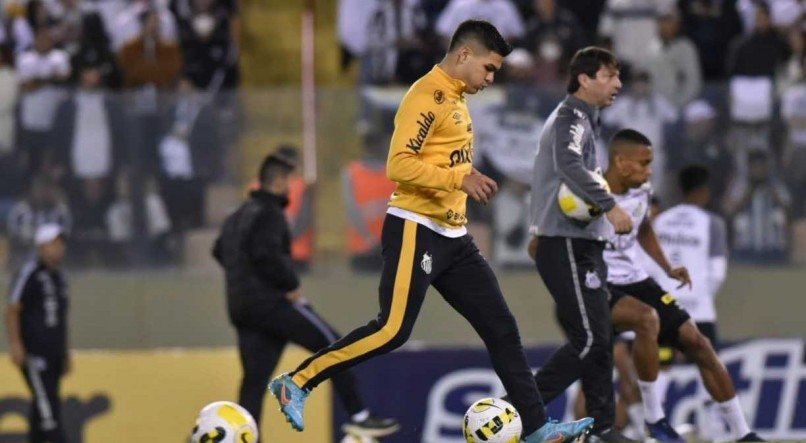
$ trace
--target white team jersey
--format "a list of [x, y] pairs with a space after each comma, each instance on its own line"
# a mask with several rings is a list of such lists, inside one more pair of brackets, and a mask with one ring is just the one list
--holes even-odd
[[647, 214], [651, 193], [651, 188], [648, 184], [638, 188], [629, 190], [626, 194], [619, 195], [613, 194], [616, 203], [629, 214], [632, 220], [633, 230], [627, 234], [616, 235], [614, 230], [610, 224], [610, 234], [607, 239], [607, 245], [603, 255], [608, 268], [607, 282], [617, 285], [625, 285], [639, 282], [650, 277], [638, 261], [638, 256], [640, 248], [637, 237], [640, 226]]
[[673, 267], [685, 266], [688, 270], [692, 281], [691, 289], [687, 286], [677, 289], [680, 283], [662, 274], [656, 278], [661, 287], [675, 294], [679, 305], [686, 310], [696, 322], [712, 322], [716, 320], [714, 301], [721, 277], [713, 275], [712, 259], [726, 256], [726, 235], [724, 223], [721, 218], [703, 209], [691, 204], [680, 204], [661, 213], [652, 224], [660, 243]]

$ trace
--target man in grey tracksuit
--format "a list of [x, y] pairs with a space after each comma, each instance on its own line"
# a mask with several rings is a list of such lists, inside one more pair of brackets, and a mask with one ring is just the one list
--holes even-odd
[[[546, 403], [560, 394], [577, 379], [581, 379], [586, 398], [588, 414], [595, 419], [594, 437], [602, 441], [628, 441], [611, 429], [614, 419], [614, 397], [612, 379], [612, 327], [606, 287], [607, 270], [603, 258], [606, 230], [615, 228], [616, 232], [630, 232], [631, 219], [615, 202], [613, 198], [593, 177], [598, 171], [594, 142], [598, 129], [599, 108], [611, 105], [621, 86], [618, 63], [612, 54], [603, 49], [591, 47], [578, 51], [571, 62], [568, 95], [549, 117], [541, 135], [535, 160], [532, 186], [531, 233], [533, 237], [530, 249], [540, 274], [556, 303], [556, 314], [568, 340], [535, 375], [538, 387]], [[569, 218], [560, 209], [557, 197], [561, 182], [565, 184], [578, 196], [593, 206], [592, 214], [607, 214], [586, 223]]]

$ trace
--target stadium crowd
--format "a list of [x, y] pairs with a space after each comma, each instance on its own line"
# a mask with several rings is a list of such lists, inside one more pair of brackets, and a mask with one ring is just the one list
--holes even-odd
[[[481, 245], [501, 265], [529, 263], [526, 253], [529, 170], [541, 127], [552, 107], [563, 97], [567, 63], [577, 49], [594, 44], [612, 49], [620, 59], [625, 88], [614, 106], [602, 112], [601, 146], [616, 130], [628, 126], [647, 134], [655, 146], [653, 186], [663, 207], [677, 203], [675, 173], [690, 163], [702, 163], [714, 171], [712, 209], [729, 219], [733, 259], [755, 262], [806, 262], [806, 77], [804, 73], [806, 23], [802, 1], [790, 0], [340, 0], [336, 29], [345, 71], [356, 63], [362, 100], [358, 120], [365, 133], [366, 157], [343, 165], [345, 207], [349, 208], [348, 250], [355, 268], [374, 268], [388, 189], [383, 167], [396, 101], [376, 91], [406, 87], [436, 64], [456, 24], [471, 17], [489, 20], [516, 46], [496, 83], [502, 85], [500, 99], [472, 104], [477, 166], [502, 184], [503, 191], [488, 208], [471, 204], [471, 229]], [[73, 266], [120, 266], [176, 262], [184, 232], [203, 226], [206, 186], [226, 178], [225, 151], [236, 143], [239, 37], [240, 21], [237, 0], [4, 0], [0, 15], [0, 229], [0, 240], [6, 239], [12, 269], [24, 259], [37, 225], [57, 221], [69, 232]]]
[[238, 7], [234, 0], [173, 0], [166, 2], [115, 0], [7, 0], [0, 11], [0, 155], [0, 236], [7, 238], [11, 268], [26, 258], [37, 226], [49, 222], [59, 223], [69, 234], [75, 264], [125, 266], [137, 262], [162, 264], [176, 255], [176, 243], [183, 231], [202, 225], [204, 186], [227, 173], [221, 167], [224, 147], [233, 142], [235, 103], [231, 91], [238, 86]]
[[[793, 0], [427, 0], [381, 1], [341, 0], [339, 14], [339, 34], [345, 68], [358, 61], [361, 84], [370, 92], [380, 85], [407, 85], [431, 68], [455, 25], [470, 17], [491, 21], [517, 48], [505, 61], [505, 71], [495, 81], [506, 89], [500, 102], [474, 109], [475, 152], [480, 169], [506, 185], [491, 208], [478, 208], [468, 218], [485, 222], [473, 232], [481, 244], [485, 229], [491, 232], [492, 256], [504, 261], [529, 263], [522, 251], [526, 235], [523, 224], [512, 221], [526, 204], [529, 171], [540, 128], [554, 105], [565, 95], [566, 67], [574, 51], [592, 44], [612, 49], [620, 60], [625, 87], [613, 106], [601, 112], [603, 142], [618, 129], [631, 127], [649, 136], [655, 148], [652, 183], [656, 196], [665, 208], [679, 201], [675, 179], [680, 168], [695, 162], [714, 170], [712, 209], [728, 218], [732, 237], [732, 259], [754, 262], [787, 262], [793, 257], [802, 263], [806, 242], [806, 91], [804, 44], [806, 24], [804, 3]], [[395, 108], [367, 93], [364, 114], [367, 120]]]

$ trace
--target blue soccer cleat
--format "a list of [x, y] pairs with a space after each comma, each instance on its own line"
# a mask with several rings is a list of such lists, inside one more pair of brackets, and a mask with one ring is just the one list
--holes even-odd
[[678, 432], [671, 426], [666, 418], [663, 418], [657, 422], [652, 424], [646, 422], [646, 426], [650, 437], [660, 442], [667, 443], [685, 443], [686, 440], [680, 436]]
[[304, 431], [304, 420], [303, 415], [305, 402], [310, 391], [302, 389], [295, 384], [288, 373], [279, 376], [270, 382], [268, 388], [277, 399], [280, 405], [280, 411], [285, 415], [286, 419], [296, 431]]
[[569, 442], [584, 434], [588, 433], [592, 429], [594, 422], [593, 418], [587, 417], [579, 420], [567, 423], [560, 423], [555, 420], [550, 420], [537, 430], [528, 436], [524, 437], [521, 441], [529, 443], [558, 443]]

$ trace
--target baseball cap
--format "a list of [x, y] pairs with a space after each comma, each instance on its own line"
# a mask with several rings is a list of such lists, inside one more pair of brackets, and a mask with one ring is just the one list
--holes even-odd
[[53, 223], [46, 223], [38, 227], [35, 233], [34, 241], [36, 246], [40, 246], [49, 243], [54, 240], [60, 236], [64, 233], [62, 228], [60, 225]]

